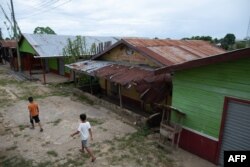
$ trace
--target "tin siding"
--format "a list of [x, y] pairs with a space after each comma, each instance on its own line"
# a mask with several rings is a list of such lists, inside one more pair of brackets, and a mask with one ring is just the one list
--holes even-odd
[[[216, 138], [219, 136], [220, 124], [223, 109], [224, 97], [229, 96], [245, 99], [250, 99], [250, 58], [231, 62], [222, 63], [183, 71], [178, 71], [174, 74], [173, 83], [173, 106], [177, 107], [187, 114], [183, 122], [184, 126], [195, 130], [203, 134]], [[171, 119], [175, 120], [175, 116], [173, 114]]]

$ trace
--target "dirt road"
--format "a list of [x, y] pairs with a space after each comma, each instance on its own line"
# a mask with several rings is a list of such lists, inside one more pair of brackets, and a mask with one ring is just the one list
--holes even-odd
[[[14, 166], [23, 167], [36, 166], [40, 167], [49, 166], [67, 166], [71, 167], [76, 166], [95, 166], [99, 167], [112, 166], [125, 166], [131, 167], [142, 166], [151, 167], [158, 166], [166, 167], [177, 166], [212, 166], [211, 164], [187, 153], [183, 151], [166, 151], [158, 148], [155, 139], [156, 135], [149, 135], [148, 129], [138, 129], [122, 121], [121, 117], [105, 108], [101, 106], [89, 104], [89, 100], [85, 101], [73, 96], [71, 92], [72, 85], [60, 84], [62, 85], [43, 85], [39, 82], [17, 81], [15, 75], [9, 74], [9, 69], [5, 66], [0, 66], [0, 162], [0, 166]], [[79, 114], [86, 113], [93, 129], [94, 139], [90, 144], [97, 158], [96, 163], [91, 163], [88, 155], [79, 152], [80, 144], [80, 137], [71, 138], [70, 134], [74, 132], [77, 128], [79, 123]], [[40, 116], [41, 122], [44, 128], [44, 132], [40, 132], [37, 126], [33, 131], [29, 127], [29, 120], [27, 108], [27, 96], [33, 96], [40, 107]], [[189, 157], [187, 160], [183, 157]]]

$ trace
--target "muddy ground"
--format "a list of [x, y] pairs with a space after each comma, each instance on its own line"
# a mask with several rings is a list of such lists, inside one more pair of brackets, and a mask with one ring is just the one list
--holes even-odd
[[[87, 167], [90, 166], [103, 167], [107, 166], [128, 167], [139, 167], [143, 166], [148, 167], [166, 167], [179, 166], [177, 167], [213, 166], [212, 164], [180, 149], [176, 150], [170, 149], [165, 151], [157, 145], [158, 134], [154, 134], [146, 128], [139, 128], [129, 124], [129, 120], [124, 121], [124, 118], [109, 110], [99, 105], [93, 105], [93, 102], [85, 97], [80, 98], [74, 96], [71, 92], [73, 85], [69, 84], [56, 84], [44, 85], [38, 82], [22, 81], [18, 81], [16, 76], [10, 72], [7, 66], [0, 65], [0, 162], [0, 166], [12, 167], [10, 166], [26, 167], [35, 166], [40, 167], [51, 166], [66, 167], [83, 166]], [[85, 153], [80, 153], [80, 136], [72, 138], [70, 134], [77, 130], [79, 122], [79, 114], [86, 113], [89, 121], [92, 125], [94, 140], [90, 142], [90, 145], [96, 155], [97, 159], [94, 163], [90, 162], [89, 156]], [[33, 96], [40, 107], [40, 118], [45, 132], [39, 132], [38, 126], [32, 131], [29, 127], [29, 115], [27, 109], [27, 96]]]

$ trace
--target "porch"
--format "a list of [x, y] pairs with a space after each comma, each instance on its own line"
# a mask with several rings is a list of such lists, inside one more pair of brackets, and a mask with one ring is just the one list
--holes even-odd
[[38, 80], [42, 82], [43, 83], [60, 83], [69, 82], [70, 80], [70, 78], [60, 75], [50, 72], [48, 72], [44, 74], [43, 73], [43, 72], [38, 70], [36, 71], [32, 71], [32, 73], [30, 76], [30, 71], [23, 71], [23, 73], [27, 79], [32, 80]]

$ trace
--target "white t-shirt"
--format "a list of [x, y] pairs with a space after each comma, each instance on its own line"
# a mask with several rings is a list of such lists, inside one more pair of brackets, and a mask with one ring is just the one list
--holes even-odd
[[83, 122], [85, 123], [80, 123], [78, 128], [78, 132], [79, 131], [81, 136], [81, 140], [87, 140], [89, 136], [89, 130], [91, 127], [89, 122]]

